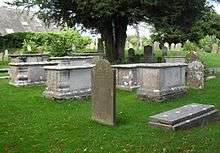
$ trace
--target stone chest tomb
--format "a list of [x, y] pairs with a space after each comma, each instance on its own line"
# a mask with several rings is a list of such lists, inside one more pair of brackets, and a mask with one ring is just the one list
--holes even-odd
[[46, 88], [46, 89], [43, 94], [47, 97], [49, 98], [62, 99], [76, 99], [85, 97], [91, 95], [91, 71], [92, 65], [85, 65], [81, 66], [50, 66], [44, 67], [45, 70], [47, 75]]
[[186, 81], [185, 73], [187, 64], [179, 63], [155, 63], [153, 64], [141, 64], [137, 67], [139, 67], [139, 72], [140, 88], [137, 89], [137, 93], [140, 98], [149, 99], [157, 101], [163, 101], [169, 98], [175, 97], [175, 96], [184, 94], [187, 92]]
[[121, 65], [115, 65], [111, 66], [116, 70], [116, 84], [117, 88], [127, 90], [131, 90], [136, 89], [140, 87], [139, 72], [138, 65], [140, 64], [123, 64]]
[[20, 54], [14, 55], [16, 54], [11, 54], [10, 56], [9, 54], [10, 60], [10, 62], [13, 63], [28, 63], [37, 62], [41, 62], [48, 61], [49, 57], [49, 55], [45, 54]]
[[57, 63], [51, 62], [33, 62], [31, 63], [12, 63], [8, 64], [10, 65], [9, 71], [10, 77], [10, 84], [18, 86], [23, 85], [36, 84], [40, 83], [44, 83], [46, 80], [46, 76], [45, 72], [43, 68], [45, 66], [50, 66], [57, 65]]

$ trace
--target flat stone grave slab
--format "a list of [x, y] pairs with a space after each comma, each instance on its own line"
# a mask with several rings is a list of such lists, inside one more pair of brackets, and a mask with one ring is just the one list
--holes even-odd
[[217, 116], [218, 111], [215, 107], [214, 105], [207, 105], [194, 103], [192, 104], [186, 105], [172, 110], [157, 114], [158, 115], [150, 116], [149, 120], [149, 124], [153, 127], [159, 127], [173, 131], [175, 131], [181, 129], [186, 129], [201, 125], [203, 123], [207, 121], [210, 121], [216, 118]]

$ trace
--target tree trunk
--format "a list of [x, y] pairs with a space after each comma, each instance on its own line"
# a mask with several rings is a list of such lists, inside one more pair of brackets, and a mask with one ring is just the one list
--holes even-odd
[[117, 58], [118, 56], [117, 60], [123, 60], [124, 58], [124, 53], [126, 40], [127, 36], [126, 34], [128, 22], [126, 18], [118, 18], [117, 20], [116, 18], [115, 27], [115, 33], [116, 41], [115, 46], [117, 54]]
[[116, 63], [121, 60], [124, 59], [124, 52], [126, 39], [127, 35], [126, 36], [127, 27], [128, 23], [126, 18], [117, 18], [112, 22], [106, 23], [107, 26], [101, 32], [101, 37], [102, 35], [104, 42], [105, 40], [106, 55], [107, 59], [112, 63]]

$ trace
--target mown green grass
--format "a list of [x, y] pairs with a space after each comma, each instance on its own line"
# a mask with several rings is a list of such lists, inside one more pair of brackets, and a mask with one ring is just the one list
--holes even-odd
[[8, 76], [10, 74], [3, 72], [5, 73], [0, 73], [0, 77], [4, 76]]
[[[203, 63], [208, 67], [220, 67], [220, 54], [211, 53], [203, 52], [198, 52], [200, 58]], [[168, 56], [184, 56], [188, 53], [186, 52], [173, 52], [169, 51], [168, 54]]]
[[0, 61], [0, 69], [5, 68], [9, 67], [8, 66], [8, 63], [10, 62], [6, 61]]
[[8, 81], [0, 80], [0, 152], [15, 152], [28, 153], [49, 152], [54, 153], [63, 152], [67, 153], [78, 152], [76, 153], [89, 152], [97, 153], [101, 152], [106, 153], [110, 152], [114, 153], [118, 152], [151, 153], [171, 153], [220, 153], [220, 122], [215, 122], [185, 131], [170, 132], [159, 129], [150, 128], [147, 123], [149, 116], [164, 111], [191, 103], [196, 103], [213, 104], [220, 110], [220, 75], [218, 75], [216, 80], [211, 80], [205, 84], [205, 89], [201, 90], [190, 90], [188, 95], [163, 103], [155, 103], [147, 101], [141, 101], [137, 99], [135, 92], [117, 91], [117, 125], [114, 127], [105, 126], [97, 123], [91, 120], [91, 99], [79, 101], [54, 101], [43, 98], [42, 93], [45, 87], [41, 86], [16, 87], [8, 85]]

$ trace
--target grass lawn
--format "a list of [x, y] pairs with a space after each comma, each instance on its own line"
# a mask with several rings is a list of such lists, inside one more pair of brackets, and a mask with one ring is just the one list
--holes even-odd
[[106, 153], [110, 152], [114, 153], [118, 152], [151, 153], [167, 153], [171, 152], [176, 153], [220, 153], [220, 122], [215, 122], [185, 131], [170, 132], [159, 129], [150, 128], [147, 123], [149, 116], [154, 114], [194, 102], [209, 104], [214, 104], [220, 111], [220, 75], [218, 75], [216, 80], [211, 80], [205, 84], [205, 89], [201, 90], [190, 90], [188, 95], [184, 97], [180, 97], [174, 100], [162, 104], [141, 101], [136, 98], [135, 92], [117, 91], [117, 126], [113, 128], [99, 124], [91, 120], [90, 116], [91, 112], [91, 100], [87, 99], [82, 101], [56, 101], [48, 100], [42, 97], [42, 93], [45, 87], [41, 86], [17, 87], [8, 85], [8, 81], [0, 79], [0, 152], [36, 153], [40, 152], [44, 152], [56, 153], [61, 152], [70, 153], [75, 152], [79, 153], [86, 152], [90, 152], [97, 153], [101, 152]]
[[0, 77], [5, 76], [9, 76], [9, 74], [7, 73], [0, 73]]
[[[210, 53], [202, 52], [198, 52], [200, 57], [200, 58], [206, 66], [211, 67], [220, 67], [220, 54]], [[168, 56], [184, 56], [188, 53], [184, 52], [173, 52], [169, 51], [168, 54]]]
[[8, 63], [10, 62], [6, 61], [0, 61], [0, 69], [5, 68], [9, 67], [8, 66]]

